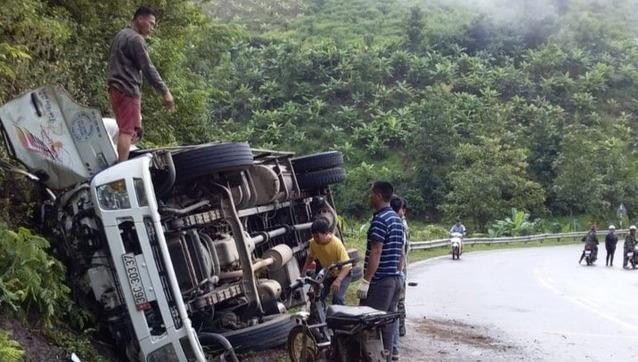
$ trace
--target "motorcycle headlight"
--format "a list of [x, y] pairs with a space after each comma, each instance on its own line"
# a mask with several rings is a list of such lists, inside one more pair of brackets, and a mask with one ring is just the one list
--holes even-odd
[[124, 178], [109, 183], [98, 186], [96, 192], [98, 201], [101, 207], [106, 210], [113, 210], [130, 208], [131, 206], [128, 192]]

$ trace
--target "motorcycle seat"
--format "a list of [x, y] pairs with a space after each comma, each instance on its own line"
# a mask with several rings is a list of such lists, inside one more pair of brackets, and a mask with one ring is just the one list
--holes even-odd
[[336, 329], [351, 329], [358, 325], [365, 327], [369, 327], [389, 323], [398, 317], [398, 313], [389, 313], [366, 306], [354, 306], [332, 305], [327, 309], [326, 316], [326, 322], [329, 328]]
[[332, 305], [328, 307], [327, 314], [328, 317], [347, 317], [354, 318], [367, 315], [380, 314], [384, 314], [385, 312], [366, 306], [352, 306], [336, 305]]

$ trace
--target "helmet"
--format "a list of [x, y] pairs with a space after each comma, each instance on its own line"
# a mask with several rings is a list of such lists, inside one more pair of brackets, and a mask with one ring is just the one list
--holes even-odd
[[609, 225], [608, 229], [611, 230], [615, 230], [616, 229], [614, 225], [612, 224], [613, 225]]
[[629, 230], [636, 230], [636, 226], [635, 225], [631, 225], [629, 228]]

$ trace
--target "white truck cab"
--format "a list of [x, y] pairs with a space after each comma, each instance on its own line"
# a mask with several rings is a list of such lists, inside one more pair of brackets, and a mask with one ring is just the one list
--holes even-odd
[[61, 87], [47, 86], [26, 93], [0, 107], [0, 126], [8, 152], [23, 168], [2, 162], [0, 169], [26, 174], [39, 181], [55, 199], [46, 216], [55, 227], [53, 244], [57, 255], [65, 264], [79, 304], [93, 312], [97, 326], [122, 355], [132, 361], [205, 361], [208, 355], [222, 353], [234, 356], [235, 351], [259, 350], [283, 344], [293, 323], [286, 311], [291, 307], [303, 304], [305, 295], [290, 290], [289, 286], [298, 276], [307, 252], [310, 225], [316, 217], [328, 218], [338, 235], [337, 216], [329, 185], [345, 180], [342, 154], [330, 151], [296, 158], [293, 153], [253, 149], [247, 143], [221, 143], [133, 151], [129, 160], [118, 163], [115, 149], [98, 111], [76, 104]]

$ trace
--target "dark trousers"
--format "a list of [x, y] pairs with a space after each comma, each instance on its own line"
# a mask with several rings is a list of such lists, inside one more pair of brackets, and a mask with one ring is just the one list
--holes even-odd
[[[331, 303], [335, 305], [345, 305], [345, 296], [349, 285], [351, 281], [351, 273], [348, 273], [346, 277], [342, 280], [339, 291], [337, 293], [333, 293], [333, 295]], [[321, 292], [320, 298], [325, 301], [325, 297], [326, 298], [330, 292], [330, 288], [335, 279], [334, 275], [324, 279], [323, 288]]]
[[606, 265], [609, 265], [613, 266], [613, 261], [616, 247], [608, 247], [610, 246], [606, 247], [607, 254], [606, 257]]
[[[398, 303], [403, 286], [403, 280], [401, 276], [398, 275], [393, 277], [386, 277], [377, 281], [371, 282], [367, 296], [367, 298], [362, 304], [379, 310], [390, 312], [396, 312]], [[387, 350], [391, 353], [393, 352], [393, 339], [396, 328], [395, 322], [384, 325], [382, 332], [384, 347]]]

